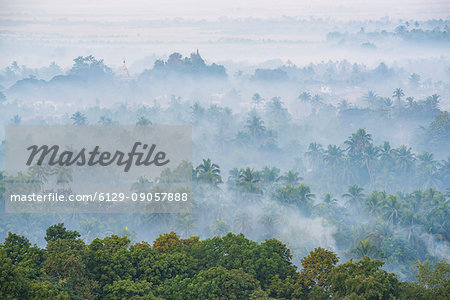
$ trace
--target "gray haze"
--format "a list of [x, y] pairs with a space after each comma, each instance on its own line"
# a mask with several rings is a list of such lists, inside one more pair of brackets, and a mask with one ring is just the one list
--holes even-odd
[[375, 63], [393, 59], [400, 56], [404, 59], [429, 56], [438, 57], [446, 53], [433, 47], [400, 49], [387, 45], [369, 56], [356, 56], [345, 49], [331, 49], [324, 44], [327, 32], [338, 31], [358, 32], [362, 26], [366, 29], [391, 30], [406, 20], [447, 19], [450, 13], [450, 4], [446, 1], [385, 1], [322, 1], [147, 1], [143, 0], [123, 1], [9, 1], [1, 0], [0, 5], [0, 33], [2, 53], [0, 65], [5, 66], [12, 60], [35, 67], [57, 60], [65, 67], [69, 67], [71, 59], [76, 56], [93, 54], [104, 59], [109, 65], [119, 66], [124, 56], [130, 64], [136, 62], [140, 64], [138, 71], [147, 66], [142, 66], [141, 58], [153, 55], [160, 57], [172, 51], [187, 52], [197, 48], [211, 61], [246, 61], [254, 63], [272, 59], [290, 60], [296, 64], [345, 59], [355, 62]]

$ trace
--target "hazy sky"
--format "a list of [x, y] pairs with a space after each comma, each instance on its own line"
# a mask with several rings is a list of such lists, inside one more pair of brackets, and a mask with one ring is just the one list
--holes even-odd
[[418, 19], [441, 18], [448, 18], [450, 14], [450, 1], [446, 0], [329, 0], [279, 0], [275, 1], [261, 0], [161, 0], [128, 0], [124, 1], [100, 0], [0, 0], [2, 17], [14, 17], [18, 18], [37, 17], [68, 17], [99, 18], [103, 20], [121, 18], [149, 18], [153, 19], [182, 17], [200, 19], [214, 19], [222, 16], [233, 17], [259, 17], [263, 18], [287, 16], [306, 17], [312, 16], [317, 17], [330, 17], [338, 19], [370, 19], [388, 16], [395, 18], [414, 18]]
[[[261, 0], [122, 0], [0, 0], [0, 67], [8, 65], [13, 61], [37, 67], [55, 61], [68, 68], [75, 56], [92, 54], [105, 59], [108, 64], [120, 66], [124, 56], [130, 63], [153, 54], [161, 58], [177, 50], [185, 55], [199, 48], [204, 56], [213, 61], [236, 60], [262, 61], [276, 58], [301, 63], [314, 62], [331, 59], [339, 60], [348, 59], [354, 62], [358, 58], [344, 50], [321, 48], [312, 44], [299, 44], [298, 41], [315, 42], [324, 42], [329, 31], [356, 32], [361, 28], [354, 22], [328, 22], [328, 18], [341, 21], [377, 19], [387, 16], [392, 20], [387, 28], [365, 26], [367, 30], [391, 30], [406, 20], [450, 19], [450, 0], [280, 0], [275, 1]], [[326, 19], [324, 22], [311, 22], [310, 28], [283, 17]], [[387, 59], [387, 53], [380, 51], [371, 55], [374, 64]], [[441, 48], [432, 53], [428, 48], [426, 55], [439, 56], [443, 54]], [[265, 19], [244, 22], [238, 19], [248, 17]], [[401, 48], [401, 57], [408, 58], [408, 54]], [[408, 47], [415, 54], [425, 52]], [[278, 43], [262, 44], [267, 39]], [[388, 53], [393, 53], [396, 49], [388, 49]], [[176, 18], [185, 18], [184, 23]], [[204, 18], [212, 22], [201, 22]]]

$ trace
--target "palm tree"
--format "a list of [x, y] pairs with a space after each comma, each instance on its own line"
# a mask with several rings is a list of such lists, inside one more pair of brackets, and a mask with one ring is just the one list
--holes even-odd
[[280, 175], [280, 169], [279, 169], [275, 167], [271, 167], [265, 166], [261, 171], [260, 173], [261, 179], [264, 184], [263, 185], [264, 193], [273, 191], [274, 187], [278, 186], [281, 178]]
[[169, 213], [167, 209], [167, 205], [166, 205], [161, 202], [160, 201], [158, 205], [152, 205], [147, 208], [145, 209], [147, 209], [149, 213], [145, 214], [143, 214], [148, 222], [155, 225], [156, 226], [163, 232], [168, 232], [168, 230], [171, 224], [173, 224], [173, 221], [174, 217], [178, 214]]
[[388, 97], [384, 97], [382, 100], [384, 101], [382, 102], [385, 108], [384, 109], [388, 111], [389, 111], [393, 103], [392, 99]]
[[411, 147], [408, 147], [404, 145], [403, 145], [399, 147], [400, 148], [394, 150], [394, 157], [398, 168], [406, 174], [413, 166], [414, 165], [415, 157], [414, 153], [412, 151]]
[[193, 121], [194, 124], [200, 121], [204, 115], [205, 113], [205, 108], [204, 108], [197, 102], [196, 102], [189, 108], [191, 108]]
[[323, 202], [318, 204], [314, 206], [314, 215], [319, 215], [317, 216], [323, 217], [330, 221], [337, 226], [341, 226], [342, 224], [341, 222], [343, 215], [346, 214], [345, 210], [339, 205], [337, 199], [334, 198], [331, 193], [326, 193], [323, 198]]
[[262, 194], [262, 190], [259, 186], [260, 181], [260, 173], [248, 167], [246, 169], [242, 169], [239, 171], [239, 175], [237, 184], [240, 189], [245, 192], [257, 194]]
[[347, 206], [355, 207], [359, 209], [364, 198], [363, 188], [358, 186], [359, 185], [354, 184], [354, 185], [348, 187], [348, 192], [342, 195], [342, 197], [347, 199], [347, 203], [346, 201]]
[[152, 122], [144, 116], [140, 116], [137, 121], [136, 124], [138, 126], [145, 126], [152, 125]]
[[404, 231], [406, 235], [406, 239], [411, 245], [415, 245], [418, 239], [418, 228], [419, 226], [417, 225], [420, 219], [413, 207], [408, 207], [404, 209], [403, 209], [400, 220], [400, 223], [404, 229]]
[[247, 213], [246, 212], [242, 212], [235, 215], [233, 222], [233, 226], [236, 231], [245, 235], [248, 235], [251, 231], [251, 224], [250, 220], [251, 216]]
[[266, 235], [269, 237], [273, 237], [275, 232], [275, 229], [276, 225], [280, 223], [280, 214], [278, 209], [279, 208], [273, 205], [271, 205], [266, 207], [265, 206], [263, 214], [259, 217], [258, 223], [262, 224], [264, 227], [267, 233]]
[[305, 92], [301, 93], [298, 97], [298, 99], [304, 102], [307, 102], [311, 100], [311, 94], [307, 92]]
[[372, 106], [375, 105], [378, 98], [378, 97], [374, 91], [370, 90], [364, 97], [364, 101], [365, 99], [371, 107]]
[[264, 121], [256, 115], [252, 115], [250, 119], [247, 120], [245, 127], [251, 136], [257, 138], [264, 136], [266, 129], [264, 125]]
[[15, 125], [19, 125], [21, 122], [21, 117], [18, 115], [14, 115], [12, 119], [11, 120], [12, 124]]
[[291, 185], [295, 185], [299, 183], [303, 178], [299, 176], [299, 173], [292, 170], [289, 171], [279, 178], [284, 181], [287, 184]]
[[402, 89], [400, 88], [396, 88], [393, 93], [393, 97], [397, 98], [397, 103], [400, 107], [401, 103], [401, 98], [405, 95]]
[[420, 236], [422, 240], [426, 240], [429, 250], [430, 254], [434, 255], [438, 254], [436, 253], [435, 240], [435, 229], [436, 229], [433, 223], [432, 222], [428, 222], [422, 226], [424, 232]]
[[350, 157], [348, 156], [344, 156], [343, 159], [341, 171], [340, 178], [340, 182], [342, 182], [342, 184], [348, 185], [356, 180], [356, 175], [354, 165], [353, 165]]
[[289, 120], [290, 116], [288, 111], [284, 106], [283, 102], [282, 102], [280, 97], [273, 97], [266, 107], [266, 113], [271, 116], [271, 120], [275, 121], [276, 122], [285, 122]]
[[393, 150], [391, 147], [389, 142], [388, 141], [384, 141], [382, 146], [379, 149], [379, 156], [383, 163], [388, 163], [392, 161], [393, 151]]
[[44, 181], [41, 176], [41, 174], [33, 172], [30, 170], [29, 169], [26, 183], [27, 187], [34, 191], [41, 191], [44, 183]]
[[360, 240], [357, 246], [352, 252], [356, 254], [357, 256], [357, 258], [362, 258], [366, 256], [372, 256], [376, 254], [376, 247], [371, 243], [369, 239], [365, 239], [361, 241]]
[[414, 100], [414, 97], [407, 97], [406, 99], [407, 103], [407, 107], [408, 109], [412, 109], [415, 105], [416, 104]]
[[178, 214], [175, 223], [175, 227], [177, 231], [178, 232], [179, 232], [181, 237], [185, 237], [187, 238], [191, 236], [196, 227], [195, 224], [195, 219], [194, 219], [192, 214], [187, 213], [185, 214]]
[[53, 174], [53, 172], [50, 166], [46, 164], [47, 165], [41, 166], [43, 165], [37, 165], [37, 164], [30, 167], [29, 170], [32, 177], [42, 183], [43, 183], [47, 182], [48, 178], [48, 176]]
[[263, 182], [266, 183], [272, 184], [280, 180], [280, 169], [275, 167], [273, 167], [265, 166], [261, 171], [261, 177]]
[[322, 160], [324, 151], [321, 144], [315, 143], [310, 143], [307, 152], [305, 152], [305, 156], [309, 158], [310, 165], [311, 169], [313, 166], [317, 166]]
[[303, 184], [297, 186], [293, 186], [288, 184], [283, 187], [278, 189], [273, 195], [274, 199], [283, 204], [288, 205], [294, 205], [301, 208], [309, 210], [310, 207], [312, 206], [313, 198], [315, 198], [315, 195], [311, 193], [310, 187]]
[[374, 192], [368, 196], [366, 198], [364, 202], [365, 210], [370, 216], [377, 216], [381, 213], [381, 209], [386, 200], [387, 196], [385, 191], [378, 192], [376, 191]]
[[324, 154], [323, 158], [326, 163], [331, 167], [334, 169], [341, 165], [343, 161], [344, 154], [343, 150], [339, 147], [335, 145], [328, 145], [327, 149]]
[[343, 144], [347, 145], [347, 149], [351, 155], [358, 155], [363, 153], [370, 144], [372, 140], [372, 135], [366, 132], [365, 129], [361, 128], [357, 130], [357, 132], [352, 134]]
[[449, 201], [442, 199], [440, 202], [439, 200], [437, 204], [428, 214], [427, 221], [431, 224], [432, 230], [432, 234], [440, 240], [443, 241], [449, 241], [450, 237], [450, 233], [448, 231], [448, 221]]
[[433, 159], [433, 154], [430, 153], [426, 151], [425, 150], [422, 154], [418, 155], [419, 164], [418, 166], [420, 174], [423, 177], [424, 181], [423, 188], [432, 187], [437, 187], [438, 183], [438, 177], [437, 179], [438, 169], [438, 162]]
[[71, 117], [71, 118], [73, 121], [73, 125], [81, 126], [82, 125], [86, 125], [87, 123], [87, 119], [85, 115], [79, 111], [76, 111]]
[[409, 83], [413, 86], [415, 87], [419, 86], [420, 79], [420, 75], [416, 73], [412, 73], [408, 79], [409, 79]]
[[196, 172], [198, 180], [208, 183], [214, 186], [216, 186], [221, 183], [222, 183], [222, 178], [220, 174], [220, 168], [217, 164], [210, 162], [212, 161], [208, 158], [209, 159], [203, 159], [203, 163], [196, 167]]
[[259, 105], [264, 99], [261, 97], [259, 93], [255, 93], [252, 97], [252, 101], [257, 105]]
[[230, 226], [222, 219], [217, 219], [214, 222], [213, 226], [212, 224], [212, 234], [215, 236], [221, 237], [225, 236], [229, 231], [230, 233]]
[[448, 159], [446, 160], [442, 160], [439, 165], [439, 170], [440, 178], [441, 176], [443, 182], [450, 182], [450, 156], [446, 158]]
[[371, 143], [365, 149], [363, 155], [365, 164], [369, 174], [370, 179], [370, 183], [373, 184], [374, 182], [373, 167], [374, 163], [376, 163], [379, 156], [379, 152], [378, 147], [374, 147]]
[[338, 109], [341, 110], [345, 110], [349, 108], [350, 108], [351, 105], [352, 104], [347, 101], [349, 100], [343, 99], [342, 101], [338, 103]]
[[62, 189], [69, 189], [69, 185], [73, 180], [73, 175], [72, 177], [73, 171], [73, 169], [65, 166], [59, 166], [56, 171], [56, 182], [59, 187], [60, 185]]
[[337, 199], [333, 198], [331, 193], [326, 193], [328, 194], [325, 194], [323, 202], [327, 204], [328, 205], [332, 206], [337, 204]]
[[298, 187], [299, 200], [300, 200], [303, 205], [304, 206], [308, 205], [312, 202], [315, 197], [315, 194], [312, 194], [309, 186], [302, 184], [301, 183]]
[[393, 227], [390, 223], [379, 220], [377, 220], [377, 223], [375, 227], [375, 231], [370, 234], [370, 237], [374, 238], [381, 242], [383, 239], [390, 238], [393, 236]]
[[389, 195], [389, 196], [386, 200], [383, 208], [384, 214], [383, 216], [385, 220], [393, 225], [396, 225], [398, 221], [400, 212], [402, 210], [402, 206], [398, 196], [396, 195]]
[[114, 125], [118, 123], [113, 121], [112, 120], [110, 117], [105, 116], [101, 116], [98, 122], [101, 125], [107, 126], [108, 125]]
[[237, 185], [239, 178], [239, 174], [240, 170], [237, 168], [233, 168], [233, 169], [229, 171], [230, 176], [229, 174], [227, 185], [228, 184], [232, 186]]
[[437, 108], [437, 106], [439, 102], [440, 95], [434, 94], [432, 95], [427, 97], [426, 100], [426, 105], [427, 105], [429, 109], [433, 109]]

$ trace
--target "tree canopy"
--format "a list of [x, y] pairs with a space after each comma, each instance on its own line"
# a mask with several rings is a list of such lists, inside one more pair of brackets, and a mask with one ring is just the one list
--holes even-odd
[[[317, 248], [301, 261], [303, 267], [299, 271], [291, 262], [292, 256], [289, 249], [277, 239], [269, 239], [261, 243], [252, 242], [242, 235], [229, 234], [200, 241], [198, 237], [183, 239], [173, 232], [162, 235], [151, 245], [145, 241], [131, 245], [128, 238], [114, 235], [93, 240], [89, 245], [79, 238], [79, 232], [68, 230], [61, 223], [48, 227], [46, 238], [47, 244], [44, 250], [32, 245], [25, 237], [11, 233], [0, 246], [0, 298], [5, 299], [213, 299], [323, 299], [329, 298], [376, 299], [449, 299], [449, 263], [443, 260], [432, 267], [429, 262], [415, 264], [418, 274], [416, 283], [401, 282], [395, 274], [381, 269], [383, 262], [365, 257], [338, 264], [339, 259], [333, 251]], [[423, 298], [419, 295], [430, 295]]]

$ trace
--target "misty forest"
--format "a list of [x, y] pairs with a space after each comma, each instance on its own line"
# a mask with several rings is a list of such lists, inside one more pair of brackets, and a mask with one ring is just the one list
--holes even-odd
[[[358, 57], [323, 61], [309, 60], [306, 53], [299, 64], [287, 59], [250, 62], [212, 59], [202, 52], [202, 46], [179, 52], [172, 50], [158, 57], [148, 56], [129, 65], [126, 58], [108, 65], [102, 56], [86, 54], [31, 67], [18, 61], [10, 61], [0, 72], [0, 169], [5, 170], [5, 125], [76, 125], [118, 126], [192, 125], [192, 164], [187, 167], [192, 174], [192, 210], [188, 213], [126, 213], [116, 214], [74, 213], [22, 214], [1, 212], [0, 220], [0, 294], [6, 299], [388, 299], [449, 299], [450, 210], [450, 60], [444, 56], [414, 57], [412, 51], [421, 47], [449, 50], [449, 20], [403, 21], [381, 20], [367, 24], [337, 24], [326, 35], [321, 47], [346, 50]], [[39, 172], [31, 166], [28, 173], [12, 174], [0, 171], [0, 192], [4, 198], [6, 181], [37, 182], [37, 187], [54, 181], [55, 188], [70, 186], [72, 176], [63, 170]], [[409, 54], [409, 59], [399, 59], [396, 53], [385, 60], [372, 58], [390, 47], [399, 47]], [[136, 192], [147, 178], [136, 178]], [[240, 40], [226, 43], [253, 43]]]

